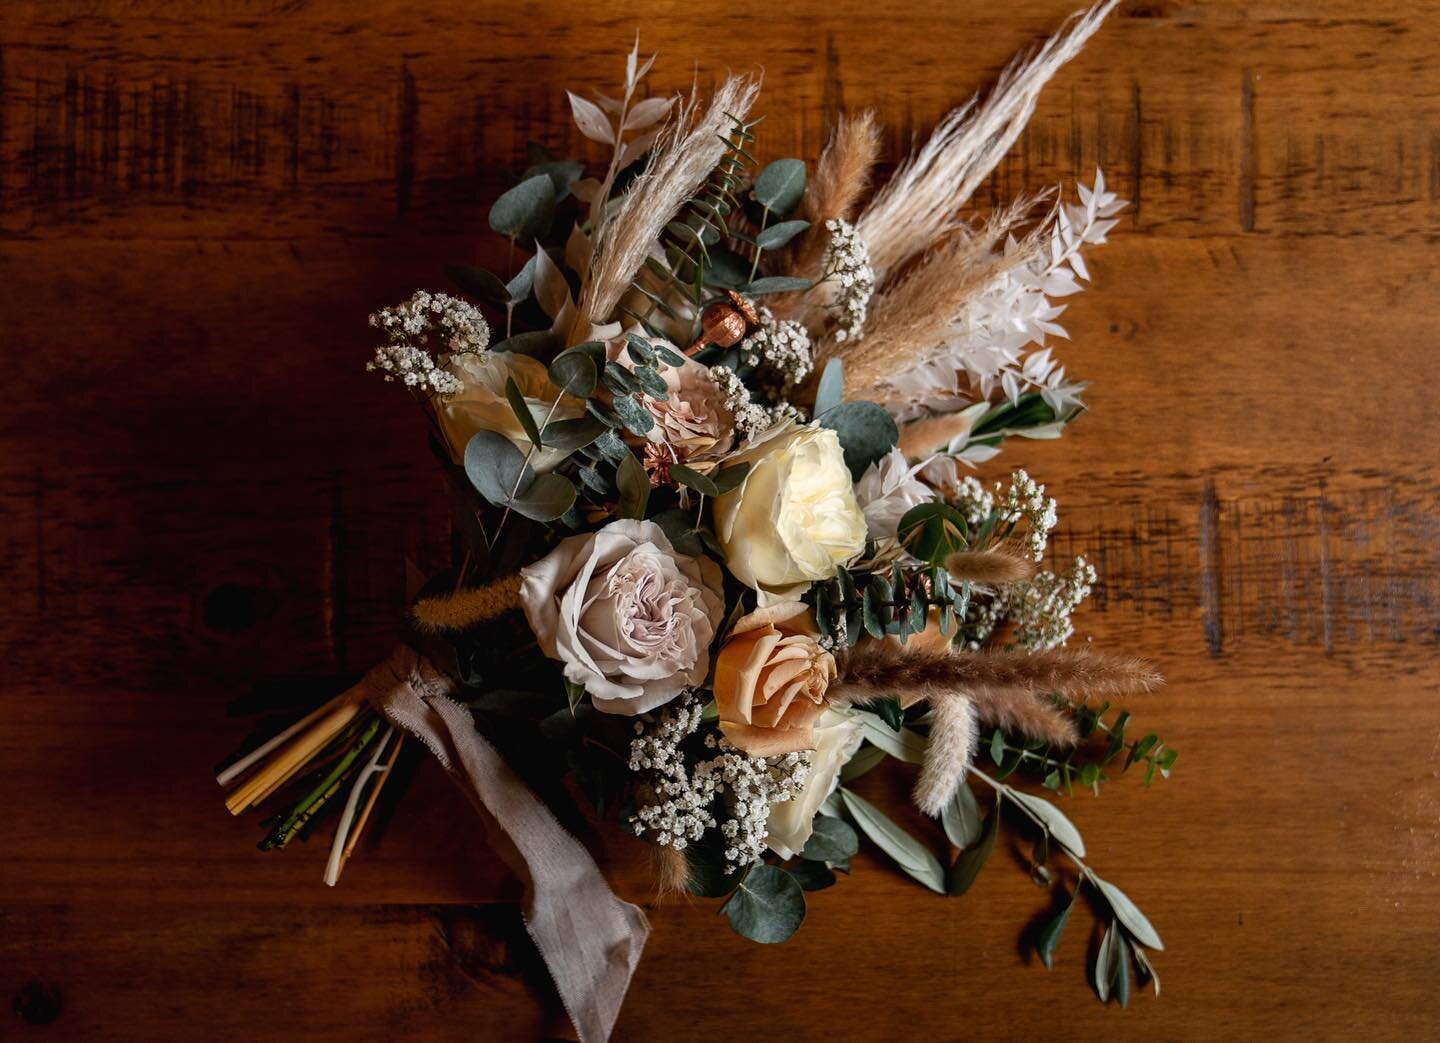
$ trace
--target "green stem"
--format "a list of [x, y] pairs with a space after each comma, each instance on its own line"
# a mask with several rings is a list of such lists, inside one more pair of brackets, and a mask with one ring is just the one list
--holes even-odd
[[770, 212], [768, 207], [762, 207], [762, 219], [757, 234], [754, 253], [751, 270], [747, 282], [754, 282], [758, 270], [762, 249], [758, 241], [758, 236], [763, 233], [766, 228]]
[[262, 850], [285, 847], [293, 837], [325, 804], [340, 788], [342, 780], [379, 731], [381, 719], [376, 715], [351, 747], [334, 766], [279, 824], [261, 844]]

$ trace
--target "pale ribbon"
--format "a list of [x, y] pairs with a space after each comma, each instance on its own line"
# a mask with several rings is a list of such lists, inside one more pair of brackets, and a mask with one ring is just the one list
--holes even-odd
[[454, 684], [412, 648], [401, 646], [360, 681], [369, 701], [388, 720], [424, 743], [474, 806], [485, 825], [490, 844], [524, 884], [523, 915], [525, 924], [551, 975], [581, 1043], [604, 1043], [610, 1036], [650, 929], [642, 909], [615, 896], [588, 851], [568, 832], [475, 727], [470, 711], [449, 697]]

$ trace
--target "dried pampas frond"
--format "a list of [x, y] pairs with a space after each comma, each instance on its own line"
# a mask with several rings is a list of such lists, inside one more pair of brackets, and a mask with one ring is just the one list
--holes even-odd
[[1008, 235], [1029, 218], [1038, 199], [1023, 199], [993, 216], [976, 232], [959, 228], [871, 299], [865, 338], [825, 343], [822, 354], [843, 358], [846, 396], [884, 402], [883, 386], [898, 373], [920, 366], [943, 354], [952, 326], [962, 320], [967, 305], [1000, 277], [1030, 263], [1041, 243], [1034, 233], [1010, 250], [1001, 249]]
[[1103, 0], [1082, 14], [1075, 15], [1057, 34], [1028, 55], [1016, 59], [1001, 76], [993, 91], [981, 102], [974, 100], [946, 116], [917, 155], [899, 169], [862, 214], [857, 225], [870, 253], [878, 284], [910, 259], [929, 249], [940, 234], [954, 225], [959, 210], [1012, 145], [1032, 115], [1041, 90], [1054, 74], [1080, 51], [1119, 0]]
[[1058, 693], [1067, 696], [1112, 696], [1151, 691], [1163, 684], [1162, 676], [1149, 664], [1139, 659], [1103, 655], [1082, 649], [1061, 648], [1028, 652], [927, 651], [890, 642], [866, 641], [852, 649], [830, 695], [852, 701], [888, 696], [899, 691], [927, 693], [960, 690], [979, 697], [990, 695]]
[[758, 80], [731, 75], [713, 95], [708, 107], [698, 119], [693, 117], [699, 105], [693, 99], [673, 120], [657, 143], [646, 167], [615, 208], [605, 217], [596, 233], [597, 249], [585, 277], [570, 334], [571, 342], [587, 338], [592, 325], [606, 322], [643, 264], [653, 244], [682, 205], [699, 189], [728, 149], [725, 131], [747, 114], [759, 90]]
[[522, 580], [519, 574], [499, 579], [480, 587], [461, 589], [450, 595], [436, 596], [421, 599], [412, 608], [412, 618], [418, 629], [429, 631], [458, 631], [499, 618], [506, 612], [520, 607], [519, 593]]
[[974, 759], [978, 735], [975, 708], [969, 699], [959, 693], [931, 699], [932, 722], [924, 761], [913, 794], [916, 805], [927, 815], [939, 817], [944, 808], [953, 798]]
[[920, 460], [942, 450], [955, 440], [968, 434], [975, 424], [975, 418], [963, 411], [948, 414], [923, 418], [906, 423], [901, 427], [898, 447], [908, 460]]
[[945, 559], [944, 566], [954, 579], [965, 580], [992, 587], [1003, 586], [1021, 582], [1032, 577], [1036, 571], [1036, 564], [1031, 558], [1002, 547], [987, 550], [954, 552]]
[[668, 845], [655, 844], [651, 847], [653, 865], [657, 887], [657, 897], [665, 897], [672, 894], [688, 892], [690, 882], [690, 872], [688, 860], [684, 852]]
[[[872, 111], [867, 110], [855, 115], [842, 115], [807, 184], [800, 215], [811, 223], [794, 258], [793, 271], [809, 277], [818, 271], [830, 242], [826, 222], [835, 219], [850, 220], [869, 185], [879, 153], [881, 141], [880, 128]], [[773, 301], [771, 307], [775, 314], [801, 322], [810, 328], [819, 325], [828, 306], [832, 303], [835, 289], [833, 282], [824, 282], [809, 293], [788, 294]]]
[[1037, 695], [1000, 695], [992, 691], [983, 691], [971, 697], [979, 720], [986, 725], [1021, 734], [1030, 739], [1044, 742], [1052, 746], [1067, 747], [1074, 746], [1080, 738], [1076, 725], [1062, 710], [1046, 697]]

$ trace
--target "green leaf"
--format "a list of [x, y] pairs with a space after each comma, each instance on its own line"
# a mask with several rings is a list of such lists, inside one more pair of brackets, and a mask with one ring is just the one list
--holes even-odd
[[648, 476], [640, 460], [631, 453], [626, 453], [618, 465], [616, 481], [620, 496], [617, 512], [620, 518], [643, 519], [648, 502], [650, 487]]
[[875, 715], [866, 711], [856, 711], [855, 716], [861, 722], [865, 737], [871, 744], [880, 748], [890, 755], [907, 763], [920, 764], [924, 761], [927, 740], [911, 729], [903, 728], [898, 732], [893, 731]]
[[1108, 1002], [1111, 988], [1112, 973], [1115, 951], [1115, 939], [1119, 932], [1118, 927], [1113, 924], [1105, 929], [1101, 943], [1096, 952], [1092, 970], [1096, 992], [1102, 1002]]
[[827, 411], [819, 420], [821, 426], [835, 431], [844, 452], [845, 462], [853, 478], [857, 481], [869, 466], [887, 454], [898, 443], [899, 433], [895, 421], [883, 407], [871, 402], [843, 402]]
[[625, 429], [636, 436], [644, 436], [654, 427], [654, 418], [634, 398], [627, 395], [616, 396], [613, 404], [615, 412]]
[[504, 236], [527, 240], [538, 236], [548, 229], [554, 210], [556, 192], [554, 182], [548, 174], [538, 174], [521, 182], [501, 195], [492, 206], [488, 216], [491, 229]]
[[804, 291], [811, 288], [812, 282], [806, 279], [788, 276], [770, 276], [761, 278], [745, 284], [738, 291], [748, 296], [757, 296], [771, 293]]
[[686, 361], [685, 356], [662, 344], [652, 346], [659, 361], [665, 365], [672, 367], [679, 367], [684, 365]]
[[1009, 790], [1008, 795], [1038, 818], [1053, 838], [1077, 857], [1083, 858], [1085, 854], [1083, 841], [1078, 831], [1071, 821], [1052, 803], [1040, 797], [1016, 790]]
[[521, 425], [532, 444], [537, 446], [541, 445], [541, 440], [537, 422], [513, 377], [507, 377], [506, 386], [506, 396], [512, 411]]
[[908, 874], [936, 893], [945, 894], [945, 873], [939, 861], [933, 853], [872, 805], [851, 791], [842, 787], [839, 790], [844, 806], [861, 830]]
[[743, 463], [722, 469], [710, 476], [719, 496], [738, 487], [748, 475], [751, 469], [751, 464]]
[[603, 366], [601, 381], [617, 396], [629, 395], [639, 391], [640, 386], [631, 370], [614, 362], [606, 361]]
[[522, 179], [529, 179], [542, 174], [549, 176], [552, 180], [555, 203], [561, 202], [569, 195], [571, 184], [583, 176], [585, 166], [579, 160], [557, 160], [537, 163], [522, 173]]
[[585, 693], [584, 686], [575, 682], [565, 679], [564, 683], [570, 711], [573, 717]]
[[840, 404], [843, 398], [843, 364], [839, 358], [833, 358], [825, 365], [817, 386], [813, 415], [818, 419], [831, 409]]
[[1116, 917], [1137, 942], [1153, 950], [1161, 951], [1165, 948], [1158, 933], [1141, 911], [1118, 887], [1092, 874], [1092, 879], [1097, 884]]
[[628, 447], [616, 432], [612, 429], [604, 432], [595, 440], [594, 445], [601, 454], [607, 458], [617, 461], [621, 460], [629, 451]]
[[541, 433], [541, 441], [546, 447], [569, 452], [589, 446], [602, 433], [607, 429], [604, 424], [592, 416], [587, 415], [581, 417], [556, 421], [547, 424]]
[[1155, 996], [1159, 997], [1161, 993], [1160, 979], [1153, 966], [1142, 948], [1132, 946], [1132, 953], [1139, 967], [1140, 973], [1151, 981]]
[[805, 891], [819, 891], [835, 885], [837, 881], [834, 871], [822, 862], [801, 859], [789, 870], [791, 874]]
[[538, 253], [529, 258], [519, 271], [505, 286], [508, 302], [504, 301], [499, 303], [519, 304], [528, 298], [532, 292]]
[[561, 339], [557, 334], [548, 331], [531, 331], [518, 334], [500, 341], [490, 348], [494, 351], [507, 351], [530, 355], [541, 355], [560, 345]]
[[856, 752], [842, 768], [840, 774], [840, 779], [843, 784], [847, 784], [862, 776], [884, 760], [887, 755], [883, 749], [873, 745], [866, 745]]
[[648, 365], [637, 365], [634, 370], [634, 376], [641, 389], [653, 399], [662, 401], [668, 399], [670, 392], [669, 387], [656, 368]]
[[966, 548], [966, 522], [963, 514], [948, 504], [939, 501], [919, 504], [907, 511], [898, 522], [897, 533], [902, 547], [915, 557], [934, 565], [941, 565], [949, 555]]
[[669, 469], [670, 475], [678, 482], [706, 496], [713, 497], [720, 495], [720, 491], [715, 482], [709, 477], [687, 466], [679, 464], [673, 464]]
[[812, 834], [805, 844], [801, 853], [804, 858], [820, 862], [843, 861], [857, 853], [859, 848], [858, 836], [850, 825], [839, 818], [818, 814], [813, 821]]
[[900, 731], [904, 722], [904, 713], [897, 699], [891, 698], [882, 698], [868, 703], [868, 708], [883, 720], [886, 725], [896, 732]]
[[969, 785], [962, 783], [956, 790], [955, 796], [942, 811], [942, 824], [948, 839], [957, 847], [963, 849], [971, 847], [981, 835], [982, 825], [982, 814], [973, 792]]
[[511, 299], [506, 285], [500, 278], [482, 267], [474, 266], [446, 265], [443, 270], [461, 291], [473, 297], [498, 305], [505, 305]]
[[777, 159], [767, 165], [756, 178], [752, 192], [753, 197], [765, 208], [778, 215], [788, 214], [799, 202], [803, 195], [806, 181], [806, 166], [802, 160], [793, 158]]
[[704, 284], [709, 287], [728, 289], [737, 287], [746, 283], [750, 275], [750, 262], [731, 250], [721, 248], [709, 251], [709, 259], [703, 270]]
[[1117, 939], [1115, 962], [1114, 993], [1122, 1008], [1127, 1008], [1131, 991], [1130, 964], [1130, 947], [1122, 932]]
[[992, 735], [988, 751], [992, 761], [998, 766], [1004, 762], [1006, 747], [1003, 732], [997, 728]]
[[764, 229], [755, 236], [755, 243], [761, 250], [773, 250], [783, 247], [795, 237], [809, 227], [809, 222], [802, 220], [793, 220], [779, 223]]
[[504, 436], [492, 431], [480, 431], [470, 438], [464, 451], [463, 464], [467, 476], [476, 489], [488, 502], [502, 507], [508, 504], [512, 489], [523, 488], [533, 479], [533, 472], [524, 462], [524, 455]]
[[801, 885], [790, 873], [759, 861], [750, 869], [722, 908], [733, 930], [741, 936], [760, 943], [780, 943], [791, 937], [800, 926], [805, 916], [805, 901]]
[[1047, 970], [1052, 967], [1053, 955], [1061, 939], [1063, 931], [1075, 903], [1075, 895], [1072, 894], [1071, 899], [1060, 913], [1046, 924], [1038, 936], [1036, 944], [1038, 953]]
[[570, 480], [559, 474], [547, 473], [538, 476], [507, 504], [520, 515], [541, 522], [548, 522], [559, 518], [571, 508], [578, 492]]
[[997, 795], [997, 802], [987, 819], [979, 841], [961, 852], [947, 874], [946, 884], [948, 893], [953, 896], [963, 895], [969, 890], [995, 847], [1001, 816], [1001, 798]]
[[883, 597], [877, 598], [874, 587], [867, 584], [862, 597], [862, 618], [865, 631], [872, 637], [878, 640], [885, 636], [885, 622], [881, 614], [884, 608], [883, 603]]
[[593, 356], [580, 345], [561, 353], [551, 362], [548, 371], [550, 381], [558, 390], [577, 398], [586, 398], [593, 393], [597, 380], [597, 370]]
[[655, 351], [648, 341], [636, 334], [630, 333], [626, 335], [628, 353], [633, 362], [638, 366], [653, 366], [657, 360]]

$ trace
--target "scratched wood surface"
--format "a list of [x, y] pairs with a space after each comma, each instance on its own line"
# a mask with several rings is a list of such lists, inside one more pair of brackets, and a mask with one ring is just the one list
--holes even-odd
[[[421, 763], [405, 801], [332, 892], [319, 885], [323, 844], [268, 857], [253, 851], [254, 823], [230, 821], [207, 774], [248, 725], [226, 709], [267, 678], [355, 674], [388, 648], [409, 559], [432, 564], [445, 553], [445, 512], [418, 426], [400, 398], [362, 372], [368, 310], [441, 280], [440, 265], [486, 258], [485, 207], [530, 140], [577, 149], [562, 91], [609, 84], [638, 24], [667, 89], [732, 68], [765, 67], [763, 156], [816, 155], [836, 111], [872, 105], [887, 124], [890, 157], [1063, 17], [1075, 0], [692, 5], [659, 0], [602, 4], [12, 0], [0, 8], [0, 648], [0, 788], [8, 825], [0, 856], [0, 994], [14, 999], [0, 1036], [18, 1039], [529, 1039], [564, 1030], [553, 993], [523, 938], [510, 881], [437, 771]], [[1440, 11], [1426, 3], [1130, 0], [1045, 96], [1030, 128], [981, 193], [982, 202], [1089, 174], [1098, 163], [1133, 204], [1109, 245], [1092, 255], [1097, 287], [1073, 303], [1063, 359], [1092, 386], [1093, 411], [1062, 441], [1006, 449], [1061, 497], [1060, 553], [1087, 553], [1103, 581], [1079, 624], [1097, 645], [1158, 658], [1171, 682], [1142, 718], [1182, 752], [1175, 779], [1148, 791], [1126, 782], [1067, 804], [1094, 857], [1145, 908], [1165, 937], [1163, 997], [1137, 996], [1125, 1014], [1093, 1001], [1082, 968], [1097, 938], [1077, 916], [1048, 975], [1018, 941], [1051, 907], [1014, 850], [996, 858], [967, 898], [943, 901], [867, 854], [840, 886], [812, 897], [808, 924], [786, 947], [756, 947], [734, 938], [707, 903], [661, 905], [617, 1038], [965, 1039], [986, 1037], [1429, 1038], [1439, 1033], [1440, 864], [1440, 416], [1434, 393], [1440, 337]], [[635, 843], [611, 834], [590, 839], [630, 895], [646, 901]], [[867, 795], [901, 810], [908, 779], [899, 769], [864, 780]]]

